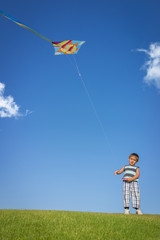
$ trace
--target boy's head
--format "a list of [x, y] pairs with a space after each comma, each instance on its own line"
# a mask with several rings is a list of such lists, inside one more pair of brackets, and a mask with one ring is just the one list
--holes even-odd
[[139, 158], [138, 154], [134, 153], [132, 153], [131, 155], [130, 153], [129, 160], [128, 158], [130, 165], [134, 165], [138, 162]]

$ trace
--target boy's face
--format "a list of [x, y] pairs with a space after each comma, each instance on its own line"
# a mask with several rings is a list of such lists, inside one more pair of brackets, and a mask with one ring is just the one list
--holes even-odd
[[129, 160], [130, 165], [133, 166], [137, 163], [137, 158], [136, 157], [131, 155], [128, 160]]

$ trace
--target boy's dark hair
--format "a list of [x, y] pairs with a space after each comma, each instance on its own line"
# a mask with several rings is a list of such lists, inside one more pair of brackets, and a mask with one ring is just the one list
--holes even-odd
[[136, 153], [132, 153], [132, 155], [131, 153], [129, 157], [134, 156], [136, 157], [138, 163], [139, 157], [140, 156]]

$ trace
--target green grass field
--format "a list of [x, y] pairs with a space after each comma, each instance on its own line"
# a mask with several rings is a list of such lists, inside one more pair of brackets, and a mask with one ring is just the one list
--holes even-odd
[[118, 214], [92, 213], [82, 212], [52, 211], [30, 210], [0, 210], [0, 240], [160, 240], [160, 215], [146, 215], [140, 216], [132, 214], [128, 215]]

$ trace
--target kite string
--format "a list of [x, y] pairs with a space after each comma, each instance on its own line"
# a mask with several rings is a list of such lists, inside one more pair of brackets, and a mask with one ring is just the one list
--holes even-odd
[[83, 79], [79, 69], [78, 64], [74, 55], [73, 56], [75, 63], [76, 68], [80, 79], [83, 87], [87, 96], [93, 111], [98, 122], [101, 130], [105, 139], [108, 144], [111, 150], [111, 146], [110, 144], [107, 136], [106, 135], [104, 127], [100, 118], [97, 111], [95, 106], [93, 102], [89, 92], [85, 83]]

